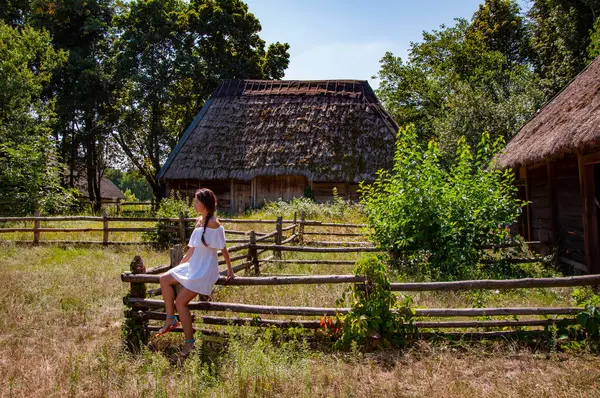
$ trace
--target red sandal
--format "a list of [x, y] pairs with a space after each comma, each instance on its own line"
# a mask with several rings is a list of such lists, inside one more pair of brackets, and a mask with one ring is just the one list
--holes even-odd
[[171, 331], [177, 327], [179, 326], [179, 322], [177, 316], [173, 315], [167, 315], [166, 318], [168, 319], [172, 319], [174, 320], [172, 324], [170, 326], [166, 327], [166, 329], [162, 331], [159, 330], [156, 335], [156, 337], [162, 336], [163, 335]]

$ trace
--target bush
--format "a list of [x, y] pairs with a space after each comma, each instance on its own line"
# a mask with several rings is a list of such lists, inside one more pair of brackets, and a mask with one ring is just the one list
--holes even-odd
[[[197, 215], [192, 205], [185, 196], [177, 192], [173, 191], [170, 196], [162, 200], [159, 209], [156, 214], [156, 218], [179, 218], [182, 212], [185, 218], [196, 217]], [[171, 222], [163, 221], [158, 221], [155, 225], [154, 231], [144, 233], [142, 237], [144, 242], [152, 243], [159, 248], [166, 248], [179, 238], [178, 232], [174, 231], [166, 230], [165, 227], [175, 225]]]
[[397, 296], [391, 292], [391, 285], [386, 273], [385, 258], [381, 255], [367, 255], [359, 260], [354, 270], [355, 275], [367, 277], [367, 283], [363, 285], [354, 285], [349, 287], [337, 304], [342, 306], [348, 298], [351, 305], [351, 311], [345, 315], [338, 315], [335, 324], [322, 320], [321, 324], [323, 329], [333, 326], [332, 337], [336, 338], [335, 347], [340, 348], [349, 348], [352, 344], [365, 345], [375, 348], [389, 348], [393, 346], [401, 346], [413, 337], [416, 330], [413, 322], [416, 311], [412, 308], [412, 300], [409, 296], [404, 297], [400, 303]]
[[306, 219], [317, 220], [323, 219], [332, 220], [355, 220], [363, 218], [362, 208], [359, 204], [344, 200], [339, 196], [334, 187], [333, 196], [333, 202], [329, 203], [318, 203], [308, 197], [294, 198], [289, 201], [278, 200], [267, 204], [261, 209], [254, 211], [251, 215], [261, 214], [270, 217], [282, 216], [285, 218], [292, 218], [296, 212], [298, 220], [302, 211], [304, 211]]
[[488, 133], [484, 134], [474, 157], [464, 139], [459, 140], [456, 159], [443, 165], [437, 144], [431, 141], [425, 151], [419, 146], [413, 126], [399, 131], [394, 166], [391, 172], [380, 172], [376, 181], [371, 185], [361, 184], [362, 201], [369, 224], [373, 227], [372, 239], [381, 247], [391, 251], [393, 264], [404, 272], [433, 280], [447, 280], [471, 278], [481, 273], [477, 266], [483, 253], [477, 246], [505, 243], [509, 237], [508, 227], [515, 221], [523, 204], [517, 197], [510, 172], [497, 170], [491, 166], [492, 157], [504, 146], [500, 140], [491, 144]]

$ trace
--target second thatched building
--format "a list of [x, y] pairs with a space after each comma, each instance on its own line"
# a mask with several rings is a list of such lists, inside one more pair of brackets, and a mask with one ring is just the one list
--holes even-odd
[[168, 190], [182, 191], [190, 194], [199, 187], [208, 187], [216, 193], [220, 208], [235, 212], [279, 199], [288, 200], [294, 197], [312, 196], [319, 202], [331, 200], [334, 186], [342, 199], [358, 200], [357, 188], [360, 181], [374, 181], [378, 170], [392, 168], [397, 126], [380, 104], [367, 82], [353, 80], [299, 81], [227, 80], [221, 83], [190, 125], [157, 176], [166, 181]]

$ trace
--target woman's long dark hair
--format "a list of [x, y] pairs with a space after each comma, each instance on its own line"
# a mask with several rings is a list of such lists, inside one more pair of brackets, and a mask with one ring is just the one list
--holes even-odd
[[208, 246], [205, 240], [204, 235], [205, 234], [209, 219], [214, 216], [217, 204], [217, 199], [214, 193], [210, 189], [204, 188], [199, 188], [195, 194], [195, 198], [205, 206], [207, 210], [207, 215], [204, 220], [204, 225], [201, 240], [204, 245]]

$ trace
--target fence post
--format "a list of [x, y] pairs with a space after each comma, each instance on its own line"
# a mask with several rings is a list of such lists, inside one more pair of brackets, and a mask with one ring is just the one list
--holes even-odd
[[[138, 316], [132, 315], [133, 310], [126, 312], [126, 318], [124, 326], [125, 337], [127, 346], [134, 352], [138, 352], [142, 344], [147, 344], [148, 338], [148, 333], [147, 328], [148, 324], [148, 320], [144, 319], [140, 312], [149, 310], [146, 306], [137, 308]], [[146, 298], [146, 287], [145, 283], [131, 283], [129, 295], [124, 298], [124, 304], [131, 309], [131, 304], [127, 301], [128, 297], [137, 298]], [[134, 274], [142, 274], [147, 272], [142, 259], [139, 255], [136, 255], [130, 265], [130, 271]]]
[[[37, 220], [34, 220], [34, 244], [38, 244], [40, 239], [40, 230], [39, 232], [40, 225], [41, 223], [39, 219], [35, 219]], [[41, 211], [37, 210], [34, 213], [34, 217], [38, 218], [39, 216], [40, 218], [40, 212]]]
[[300, 245], [304, 244], [304, 237], [305, 211], [301, 211], [300, 221], [299, 225], [298, 234], [298, 241]]
[[119, 198], [117, 198], [116, 205], [116, 212], [117, 216], [120, 216], [121, 212], [121, 199]]
[[186, 234], [185, 227], [185, 220], [183, 212], [180, 212], [179, 221], [179, 236], [181, 241], [181, 245], [185, 243]]
[[255, 272], [256, 276], [260, 274], [260, 270], [257, 251], [256, 246], [256, 236], [255, 231], [251, 231], [250, 234], [250, 246], [248, 250], [248, 254], [247, 259], [248, 262], [252, 262]]
[[108, 227], [108, 222], [107, 217], [108, 219], [108, 215], [106, 210], [103, 210], [103, 245], [106, 246], [108, 245], [108, 238], [109, 234]]
[[[170, 268], [172, 268], [176, 266], [180, 263], [183, 258], [183, 253], [182, 246], [181, 244], [177, 244], [173, 246], [173, 247], [170, 254]], [[180, 291], [182, 286], [178, 283], [174, 285], [173, 285], [175, 296], [176, 297]]]
[[297, 212], [294, 212], [293, 223], [294, 227], [292, 229], [292, 235], [295, 235], [296, 231], [297, 216]]
[[[281, 245], [282, 239], [282, 220], [283, 220], [282, 216], [277, 217], [276, 227], [277, 233], [275, 236], [275, 244], [277, 245]], [[274, 256], [279, 259], [281, 259], [281, 250], [274, 250]]]

